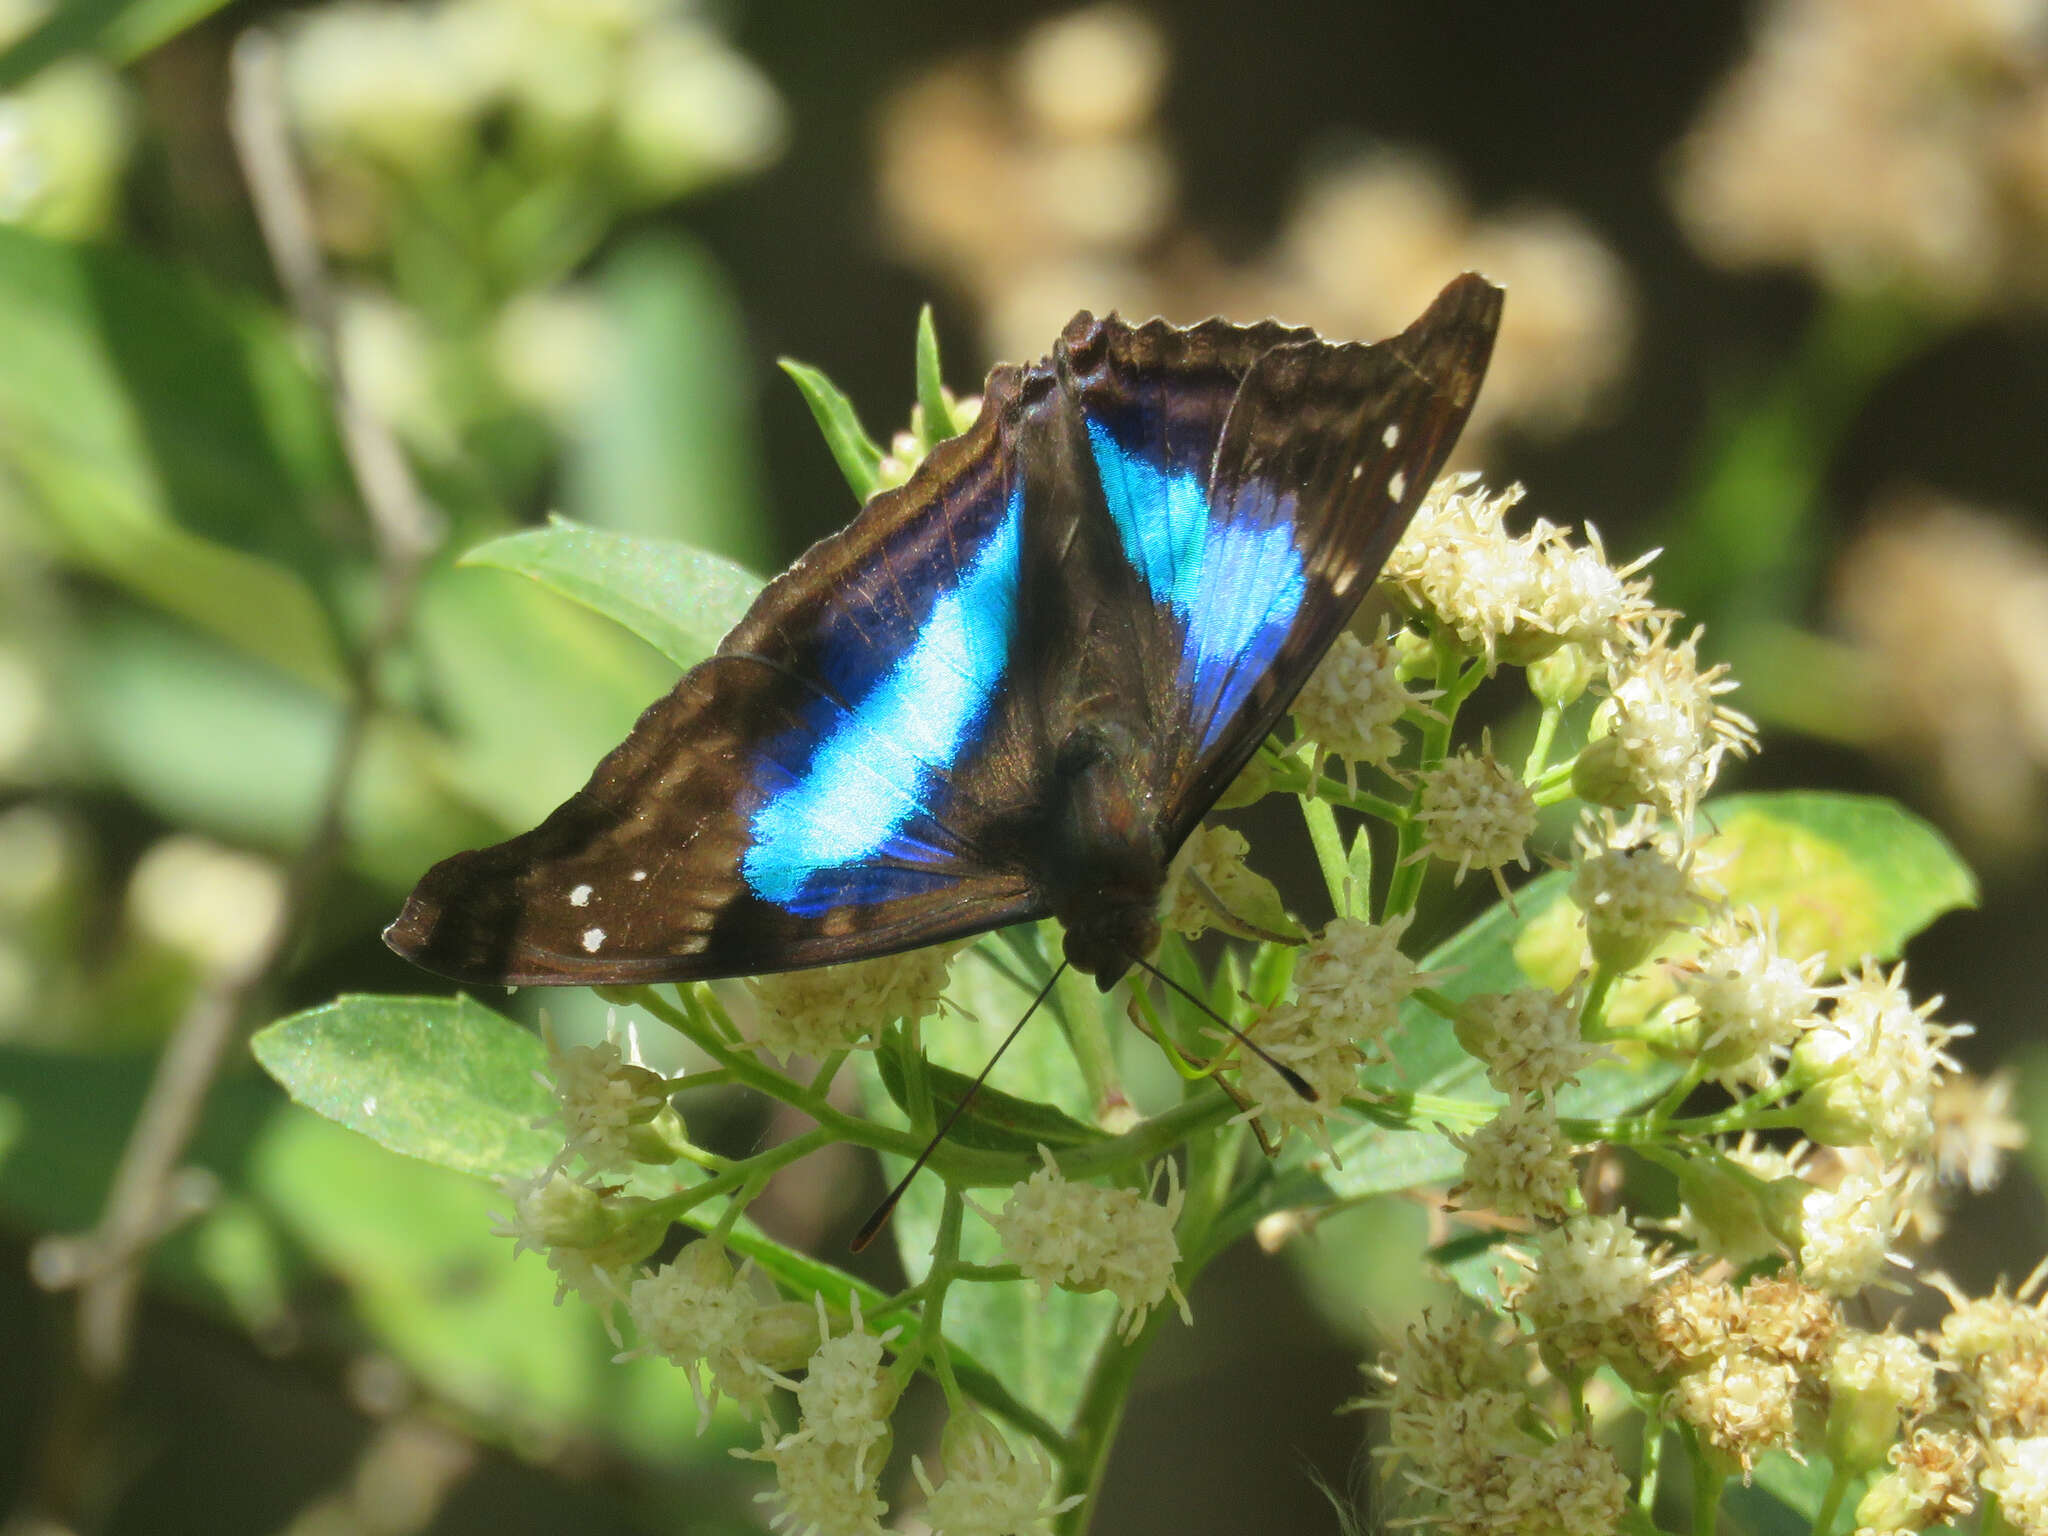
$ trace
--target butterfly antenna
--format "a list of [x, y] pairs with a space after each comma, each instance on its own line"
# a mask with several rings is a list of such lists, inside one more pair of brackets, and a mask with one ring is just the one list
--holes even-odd
[[1019, 1036], [1025, 1025], [1047, 998], [1067, 967], [1067, 962], [1063, 960], [1053, 973], [919, 1153], [910, 1167], [863, 1224], [850, 1243], [851, 1251], [863, 1251], [885, 1225], [913, 1179], [923, 1169], [933, 1152], [947, 1137], [978, 1094], [998, 1061]]
[[1317, 1102], [1320, 1096], [1315, 1088], [1296, 1070], [1279, 1061], [1225, 1017], [1209, 1002], [1141, 956], [1133, 954], [1131, 958], [1138, 966], [1192, 1003], [1224, 1029], [1247, 1050], [1278, 1074], [1288, 1086], [1307, 1102]]

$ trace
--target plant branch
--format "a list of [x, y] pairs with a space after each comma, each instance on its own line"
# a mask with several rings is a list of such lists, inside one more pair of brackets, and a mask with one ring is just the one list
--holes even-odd
[[181, 1161], [200, 1123], [210, 1090], [260, 998], [282, 974], [339, 858], [349, 792], [375, 708], [380, 664], [406, 627], [420, 570], [439, 542], [438, 519], [417, 489], [390, 430], [367, 410], [339, 369], [333, 295], [314, 234], [309, 202], [294, 160], [285, 114], [279, 46], [265, 33], [251, 32], [235, 47], [230, 116], [235, 143], [267, 246], [293, 308], [313, 340], [377, 554], [380, 603], [375, 625], [354, 657], [349, 695], [314, 826], [288, 872], [286, 900], [266, 941], [249, 961], [204, 980], [166, 1045], [112, 1180], [100, 1221], [91, 1232], [47, 1240], [37, 1248], [31, 1266], [43, 1286], [79, 1289], [73, 1370], [40, 1465], [37, 1500], [46, 1511], [73, 1524], [85, 1497], [84, 1472], [129, 1359], [143, 1258], [191, 1209], [172, 1210]]

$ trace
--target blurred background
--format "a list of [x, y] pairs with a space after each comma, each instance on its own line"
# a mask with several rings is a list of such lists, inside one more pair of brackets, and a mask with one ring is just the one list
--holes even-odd
[[[429, 860], [530, 824], [569, 792], [674, 674], [652, 649], [522, 579], [453, 556], [553, 510], [606, 529], [684, 539], [769, 573], [854, 510], [779, 355], [822, 366], [882, 438], [908, 420], [914, 321], [929, 300], [957, 390], [997, 358], [1035, 358], [1074, 309], [1291, 320], [1360, 339], [1396, 330], [1467, 266], [1508, 284], [1508, 321], [1463, 460], [1529, 484], [1536, 514], [1595, 525], [1621, 558], [1659, 546], [1658, 594], [1707, 624], [1707, 654], [1733, 662], [1767, 745], [1738, 786], [1825, 785], [1897, 795], [1948, 832], [1982, 874], [1984, 908], [1939, 923], [1911, 955], [1916, 994], [1943, 993], [1995, 1115], [2039, 1115], [2048, 865], [2048, 0], [1784, 0], [1679, 6], [1336, 0], [1095, 7], [554, 0], [278, 6], [198, 0], [0, 0], [0, 1500], [18, 1532], [745, 1532], [766, 1528], [728, 1427], [697, 1441], [687, 1392], [664, 1366], [619, 1367], [591, 1317], [549, 1308], [550, 1276], [489, 1233], [491, 1190], [393, 1157], [284, 1105], [238, 1044], [246, 1029], [345, 991], [432, 991], [376, 935]], [[1100, 1526], [1122, 1533], [1337, 1529], [1315, 1484], [1361, 1481], [1356, 1360], [1419, 1306], [1426, 1204], [1396, 1201], [1216, 1266], [1146, 1367]], [[162, 1045], [209, 1011], [230, 1013], [222, 1072], [176, 1174], [129, 1226], [155, 1245], [132, 1324], [84, 1346], [71, 1282], [97, 1275], [89, 1243]], [[286, 298], [230, 130], [231, 59], [250, 31], [242, 104], [283, 113], [327, 278]], [[2026, 1159], [1997, 1191], [1964, 1194], [1922, 1258], [1977, 1290], [2034, 1266], [2048, 1229]], [[820, 1158], [782, 1177], [762, 1214], [785, 1238], [838, 1247], [875, 1195], [872, 1169]], [[431, 520], [368, 516], [325, 386], [337, 367]], [[759, 1107], [732, 1102], [699, 1134], [774, 1135]], [[564, 1031], [602, 1027], [601, 1005], [569, 994], [547, 1000]]]

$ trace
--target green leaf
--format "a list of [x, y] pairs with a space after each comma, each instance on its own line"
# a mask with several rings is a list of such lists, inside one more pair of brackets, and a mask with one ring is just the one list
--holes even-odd
[[[140, 611], [112, 613], [87, 633], [68, 680], [71, 719], [99, 777], [112, 781], [170, 822], [204, 830], [234, 842], [290, 853], [303, 846], [317, 818], [343, 721], [340, 701], [191, 630]], [[349, 865], [389, 888], [407, 888], [429, 860], [502, 835], [502, 823], [481, 814], [449, 790], [446, 748], [415, 721], [381, 714], [371, 724], [346, 805], [343, 851]]]
[[735, 298], [724, 275], [706, 251], [667, 235], [633, 239], [606, 262], [597, 282], [610, 324], [606, 366], [573, 434], [565, 464], [566, 501], [580, 521], [618, 533], [682, 540], [740, 562], [764, 563], [773, 552], [759, 482], [760, 445], [753, 400], [753, 373]]
[[[1782, 946], [1789, 952], [1823, 954], [1829, 974], [1839, 975], [1863, 961], [1894, 959], [1911, 937], [1948, 910], [1976, 905], [1978, 888], [1969, 868], [1934, 828], [1888, 799], [1821, 791], [1789, 791], [1725, 797], [1710, 803], [1702, 813], [1708, 826], [1719, 829], [1701, 843], [1700, 861], [1736, 906], [1753, 905], [1776, 919]], [[1551, 985], [1562, 985], [1584, 960], [1583, 934], [1577, 910], [1567, 903], [1554, 907], [1516, 941], [1521, 969]], [[1669, 983], [1651, 966], [1615, 1005], [1638, 1016], [1665, 996]]]
[[[373, 1347], [390, 1352], [436, 1396], [457, 1405], [483, 1429], [525, 1443], [591, 1435], [661, 1465], [691, 1464], [705, 1500], [721, 1499], [729, 1466], [735, 1511], [746, 1506], [755, 1484], [723, 1454], [730, 1443], [755, 1441], [757, 1432], [728, 1415], [703, 1442], [695, 1439], [695, 1409], [679, 1372], [658, 1359], [613, 1365], [616, 1349], [585, 1304], [554, 1305], [555, 1276], [531, 1254], [518, 1259], [490, 1227], [505, 1198], [483, 1182], [383, 1150], [362, 1137], [285, 1102], [259, 1074], [229, 1073], [216, 1088], [185, 1162], [217, 1173], [225, 1188], [221, 1203], [151, 1252], [150, 1282], [255, 1328], [298, 1328], [350, 1353]], [[15, 1156], [0, 1165], [0, 1216], [17, 1232], [78, 1231], [93, 1223], [151, 1077], [151, 1057], [48, 1054], [0, 1048], [0, 1094], [20, 1107], [23, 1128]]]
[[864, 502], [880, 487], [879, 468], [883, 453], [863, 429], [849, 399], [818, 369], [784, 357], [779, 365], [797, 384], [857, 500]]
[[[1737, 1528], [1765, 1536], [1807, 1536], [1824, 1501], [1833, 1472], [1832, 1462], [1817, 1448], [1806, 1453], [1804, 1460], [1796, 1460], [1780, 1451], [1769, 1451], [1759, 1458], [1750, 1478], [1730, 1482], [1724, 1498], [1724, 1511]], [[1845, 1509], [1854, 1509], [1857, 1497], [1854, 1491], [1844, 1502]], [[1836, 1530], [1852, 1525], [1853, 1521], [1843, 1520]]]
[[584, 783], [594, 765], [625, 737], [642, 711], [676, 683], [674, 664], [631, 634], [525, 581], [491, 570], [456, 567], [431, 570], [421, 585], [414, 623], [415, 641], [447, 734], [446, 766], [452, 785], [509, 829], [533, 825]]
[[[1073, 1118], [1051, 1106], [984, 1086], [953, 1126], [946, 1139], [961, 1146], [994, 1151], [1032, 1153], [1040, 1144], [1053, 1149], [1091, 1144], [1108, 1138], [1108, 1133]], [[926, 1069], [938, 1118], [942, 1123], [972, 1086], [973, 1076], [928, 1063]], [[892, 1101], [907, 1112], [907, 1091], [901, 1057], [894, 1051], [877, 1052], [877, 1066], [883, 1084]]]
[[252, 1153], [248, 1184], [280, 1229], [346, 1286], [351, 1307], [366, 1325], [432, 1392], [516, 1436], [594, 1431], [654, 1464], [722, 1466], [727, 1447], [756, 1437], [734, 1414], [723, 1415], [703, 1442], [695, 1438], [696, 1412], [683, 1374], [659, 1357], [620, 1364], [593, 1308], [577, 1299], [555, 1305], [555, 1276], [536, 1255], [514, 1256], [511, 1244], [492, 1234], [493, 1213], [505, 1209], [504, 1196], [474, 1178], [400, 1158], [309, 1114], [279, 1114]]
[[[1975, 886], [1967, 868], [1932, 828], [1890, 802], [1868, 797], [1805, 791], [1728, 797], [1712, 803], [1703, 814], [1718, 831], [1701, 854], [1732, 902], [1775, 912], [1787, 949], [1825, 951], [1838, 969], [1854, 958], [1893, 956], [1910, 936], [1943, 912], [1975, 901]], [[1580, 914], [1567, 898], [1568, 872], [1544, 874], [1517, 891], [1514, 910], [1497, 903], [1424, 959], [1423, 970], [1446, 973], [1439, 989], [1455, 1000], [1530, 985], [1568, 987], [1587, 962]], [[1463, 1157], [1440, 1131], [1367, 1124], [1333, 1138], [1334, 1158], [1292, 1148], [1260, 1195], [1261, 1210], [1362, 1198], [1455, 1177]], [[1397, 1107], [1411, 1094], [1497, 1104], [1480, 1065], [1459, 1048], [1447, 1022], [1411, 999], [1389, 1043], [1396, 1066], [1369, 1069], [1363, 1077], [1378, 1099]], [[1676, 1066], [1634, 1053], [1591, 1070], [1559, 1093], [1558, 1109], [1568, 1117], [1606, 1118], [1635, 1109], [1674, 1079]], [[1617, 986], [1613, 1009], [1641, 1012], [1661, 1001], [1671, 983], [1654, 962]]]
[[40, 23], [0, 52], [0, 90], [13, 89], [61, 57], [95, 47], [124, 62], [137, 58], [221, 8], [227, 0], [69, 0], [52, 7]]
[[59, 244], [0, 227], [0, 459], [22, 507], [54, 557], [115, 582], [139, 598], [326, 692], [342, 693], [345, 675], [328, 616], [307, 577], [332, 582], [340, 569], [312, 514], [349, 498], [317, 389], [294, 354], [289, 334], [271, 317], [225, 305], [194, 284], [122, 251]]
[[535, 1035], [466, 996], [453, 998], [355, 995], [282, 1019], [255, 1034], [250, 1046], [257, 1059], [297, 1102], [392, 1151], [464, 1173], [521, 1178], [543, 1168], [560, 1149], [560, 1136], [535, 1126], [554, 1118], [555, 1102], [535, 1074], [546, 1067], [546, 1048]]
[[921, 420], [923, 446], [927, 450], [957, 434], [959, 430], [946, 395], [932, 308], [927, 304], [921, 308], [918, 322], [916, 346], [916, 390]]
[[680, 542], [591, 529], [555, 516], [548, 526], [494, 538], [463, 556], [461, 564], [493, 567], [521, 574], [627, 628], [686, 670], [710, 655], [759, 594], [762, 584], [752, 573], [720, 556]]

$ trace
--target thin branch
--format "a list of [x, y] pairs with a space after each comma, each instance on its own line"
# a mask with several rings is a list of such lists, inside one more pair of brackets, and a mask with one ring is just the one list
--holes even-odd
[[294, 158], [284, 104], [280, 47], [272, 36], [253, 30], [234, 48], [230, 128], [269, 253], [329, 383], [340, 436], [366, 513], [378, 565], [380, 606], [375, 625], [354, 658], [349, 698], [314, 827], [289, 872], [286, 900], [275, 927], [251, 961], [203, 982], [164, 1050], [113, 1179], [100, 1222], [90, 1233], [46, 1240], [31, 1259], [34, 1274], [45, 1287], [80, 1289], [71, 1400], [60, 1404], [41, 1469], [38, 1502], [53, 1515], [75, 1516], [91, 1494], [84, 1488], [112, 1395], [128, 1365], [142, 1262], [150, 1248], [198, 1207], [180, 1165], [228, 1053], [247, 1027], [258, 1000], [282, 974], [339, 857], [349, 791], [373, 715], [382, 663], [406, 627], [421, 570], [440, 541], [439, 517], [419, 492], [390, 429], [366, 408], [341, 366], [336, 334], [337, 306], [315, 235], [310, 203]]

